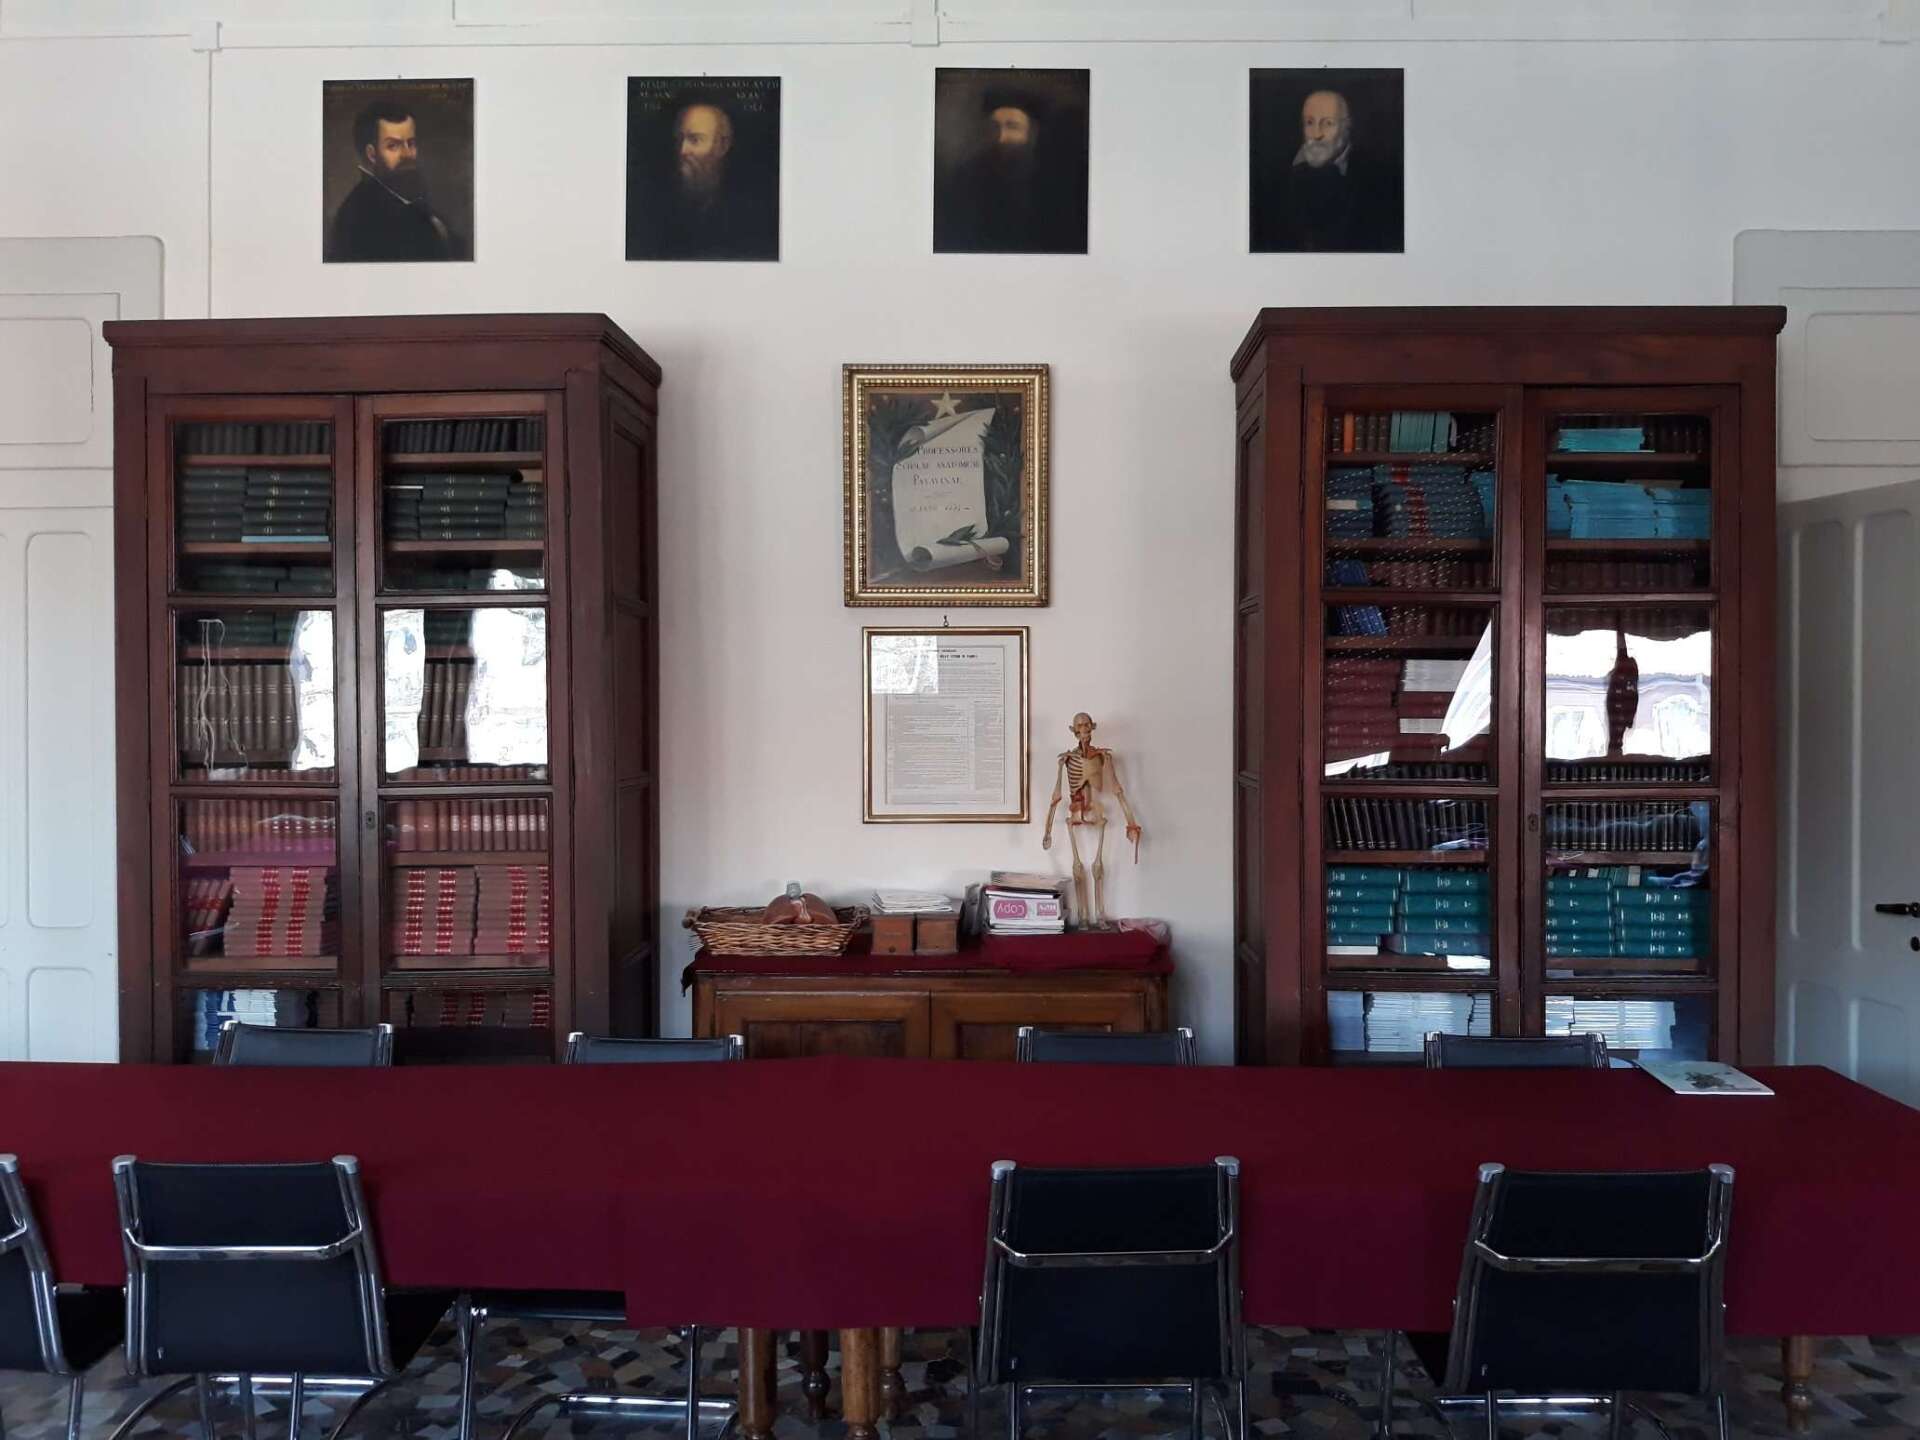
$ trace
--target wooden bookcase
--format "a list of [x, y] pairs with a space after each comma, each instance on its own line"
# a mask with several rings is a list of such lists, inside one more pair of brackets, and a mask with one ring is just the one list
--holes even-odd
[[644, 1035], [654, 1030], [657, 959], [657, 642], [655, 441], [659, 366], [603, 315], [457, 316], [109, 323], [115, 375], [116, 636], [121, 1055], [126, 1061], [202, 1059], [226, 1015], [284, 1024], [394, 1024], [400, 1060], [552, 1058], [572, 1028]]
[[1261, 312], [1231, 363], [1237, 389], [1234, 787], [1236, 1049], [1242, 1062], [1418, 1063], [1421, 1034], [1438, 1029], [1525, 1035], [1600, 1028], [1614, 1048], [1766, 1064], [1774, 1037], [1774, 378], [1778, 307], [1269, 309]]

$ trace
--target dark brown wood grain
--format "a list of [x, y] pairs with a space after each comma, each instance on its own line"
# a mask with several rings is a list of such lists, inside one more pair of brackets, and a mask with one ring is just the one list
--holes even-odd
[[[178, 993], [181, 982], [243, 985], [266, 964], [219, 974], [180, 964], [177, 804], [183, 799], [294, 796], [337, 803], [343, 947], [337, 972], [298, 983], [321, 990], [331, 1022], [358, 1025], [396, 1017], [408, 994], [438, 986], [492, 992], [526, 987], [528, 971], [398, 970], [383, 964], [381, 811], [398, 799], [521, 796], [548, 800], [554, 896], [551, 1033], [447, 1030], [401, 1037], [402, 1059], [554, 1056], [569, 1028], [652, 1034], [655, 1013], [658, 883], [655, 421], [660, 367], [603, 315], [561, 314], [109, 322], [116, 390], [116, 616], [122, 1059], [181, 1060], [189, 1048]], [[389, 783], [380, 768], [379, 617], [384, 598], [378, 426], [390, 418], [542, 415], [545, 443], [549, 720], [549, 780], [460, 784]], [[176, 589], [172, 479], [174, 423], [241, 419], [327, 419], [334, 427], [336, 585], [331, 598], [187, 596]], [[176, 780], [173, 630], [181, 609], [332, 609], [337, 642], [338, 783], [327, 787]], [[408, 607], [455, 610], [526, 602], [511, 591], [405, 596]], [[638, 615], [644, 643], [619, 646], [613, 613]], [[293, 463], [321, 472], [324, 457], [298, 457]]]
[[[1244, 1064], [1327, 1060], [1326, 992], [1330, 989], [1492, 990], [1502, 1033], [1540, 1033], [1546, 995], [1707, 994], [1714, 1002], [1714, 1054], [1740, 1064], [1768, 1064], [1773, 1042], [1774, 348], [1785, 312], [1777, 307], [1386, 307], [1263, 309], [1231, 361], [1236, 390], [1235, 782], [1235, 1053]], [[1467, 404], [1501, 412], [1498, 595], [1371, 595], [1371, 603], [1494, 605], [1499, 618], [1492, 781], [1485, 785], [1323, 782], [1320, 754], [1323, 603], [1368, 603], [1322, 587], [1323, 418], [1330, 408], [1459, 408]], [[1544, 723], [1545, 604], [1605, 602], [1715, 607], [1714, 780], [1700, 787], [1546, 787], [1538, 736]], [[1537, 891], [1545, 851], [1537, 825], [1548, 800], [1658, 798], [1714, 800], [1715, 974], [1549, 980]], [[1547, 591], [1542, 493], [1552, 411], [1569, 405], [1607, 413], [1667, 407], [1707, 415], [1712, 425], [1713, 588], [1701, 593], [1618, 592], [1584, 597]], [[1363, 979], [1352, 956], [1327, 966], [1319, 878], [1328, 860], [1394, 863], [1397, 851], [1332, 855], [1321, 833], [1323, 793], [1434, 797], [1480, 794], [1494, 803], [1488, 861], [1500, 914], [1491, 975], [1425, 973]], [[1596, 475], [1627, 463], [1603, 458], [1590, 463]]]

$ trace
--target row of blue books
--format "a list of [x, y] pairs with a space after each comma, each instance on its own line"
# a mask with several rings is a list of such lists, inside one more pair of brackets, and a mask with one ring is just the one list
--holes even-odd
[[[1711, 908], [1711, 890], [1691, 884], [1664, 883], [1669, 877], [1645, 874], [1636, 867], [1594, 867], [1575, 872], [1555, 872], [1546, 883], [1545, 947], [1548, 957], [1581, 957], [1694, 958], [1706, 950]], [[1692, 882], [1696, 877], [1690, 874], [1677, 878]]]
[[1426, 1035], [1433, 1032], [1486, 1036], [1492, 1033], [1493, 996], [1486, 993], [1435, 994], [1431, 993], [1335, 991], [1326, 996], [1331, 1048], [1335, 1053], [1417, 1053], [1423, 1049]]
[[1711, 533], [1711, 494], [1709, 490], [1573, 479], [1560, 482], [1559, 492], [1568, 510], [1568, 532], [1572, 538], [1657, 538], [1706, 539]]
[[1327, 945], [1341, 947], [1341, 953], [1378, 953], [1381, 949], [1401, 955], [1487, 955], [1489, 951], [1489, 898], [1487, 873], [1480, 869], [1427, 869], [1364, 865], [1327, 866], [1325, 884]]
[[1644, 425], [1624, 426], [1580, 428], [1571, 427], [1559, 429], [1556, 433], [1554, 448], [1559, 451], [1581, 453], [1622, 453], [1646, 450], [1646, 434]]
[[1369, 467], [1338, 467], [1329, 471], [1326, 481], [1326, 534], [1331, 539], [1406, 538], [1488, 539], [1492, 532], [1494, 478], [1491, 471], [1469, 472], [1464, 466], [1441, 464], [1397, 465], [1383, 464]]

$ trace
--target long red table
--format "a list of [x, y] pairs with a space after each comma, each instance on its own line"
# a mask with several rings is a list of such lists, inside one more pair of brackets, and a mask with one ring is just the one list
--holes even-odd
[[[123, 1274], [108, 1162], [120, 1152], [155, 1160], [254, 1161], [360, 1156], [388, 1280], [408, 1286], [624, 1289], [633, 1323], [834, 1329], [966, 1325], [976, 1316], [990, 1163], [1000, 1157], [1037, 1165], [1196, 1163], [1227, 1153], [1242, 1160], [1244, 1310], [1250, 1322], [1366, 1329], [1446, 1329], [1478, 1163], [1496, 1160], [1517, 1168], [1688, 1168], [1723, 1160], [1737, 1169], [1726, 1296], [1736, 1334], [1920, 1334], [1920, 1113], [1820, 1068], [1757, 1070], [1777, 1097], [1676, 1097], [1639, 1071], [1498, 1073], [1379, 1070], [1069, 1067], [835, 1058], [723, 1065], [325, 1071], [0, 1064], [0, 1150], [18, 1153], [62, 1280], [114, 1284]], [[829, 1116], [831, 1133], [794, 1119]]]

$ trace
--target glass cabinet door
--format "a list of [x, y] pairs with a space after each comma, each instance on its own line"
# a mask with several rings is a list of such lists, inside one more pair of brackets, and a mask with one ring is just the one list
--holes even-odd
[[334, 593], [338, 471], [333, 421], [316, 418], [180, 419], [171, 423], [175, 591], [182, 594], [323, 596]]
[[1627, 1056], [1700, 1058], [1712, 1050], [1724, 919], [1716, 886], [1722, 716], [1715, 695], [1724, 598], [1717, 593], [1715, 476], [1727, 412], [1714, 392], [1593, 392], [1548, 396], [1537, 415], [1544, 470], [1534, 475], [1544, 549], [1536, 678], [1539, 834], [1533, 904], [1543, 1028], [1551, 1035], [1596, 1030]]

